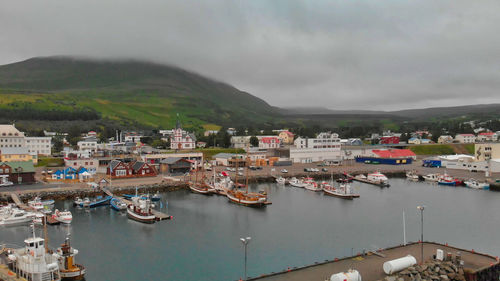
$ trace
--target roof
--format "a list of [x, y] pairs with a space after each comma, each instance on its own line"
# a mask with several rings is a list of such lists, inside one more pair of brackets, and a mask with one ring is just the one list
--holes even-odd
[[[19, 131], [20, 130], [16, 129], [14, 125], [0, 125], [0, 136], [2, 136], [4, 137], [9, 135], [9, 133], [11, 137], [23, 137], [24, 135], [24, 133]], [[4, 136], [3, 136], [3, 133], [7, 134]], [[16, 136], [15, 134], [17, 133], [18, 135]]]
[[418, 138], [412, 137], [414, 138], [410, 138], [409, 141], [418, 140], [420, 138]]
[[229, 159], [236, 155], [237, 154], [229, 153], [219, 153], [213, 156], [214, 160], [216, 158], [220, 158]]
[[264, 143], [271, 143], [272, 140], [276, 141], [274, 142], [279, 142], [279, 138], [277, 137], [264, 137], [259, 140], [262, 141]]
[[413, 157], [417, 155], [412, 151], [408, 149], [399, 149], [379, 150], [375, 150], [374, 148], [373, 153], [374, 153], [381, 158], [396, 158]]
[[279, 134], [284, 133], [288, 135], [288, 136], [293, 137], [294, 135], [294, 134], [288, 131], [284, 131]]
[[492, 132], [482, 132], [484, 133], [479, 133], [479, 135], [489, 136], [493, 136], [495, 134]]
[[29, 154], [28, 149], [23, 147], [6, 147], [4, 148], [0, 148], [0, 154], [5, 154], [9, 155], [18, 154]]
[[121, 162], [122, 164], [122, 161], [116, 160], [112, 160], [109, 165], [111, 169], [115, 169]]
[[135, 172], [137, 171], [145, 165], [145, 162], [139, 161], [137, 161], [132, 164], [132, 168]]
[[0, 166], [4, 164], [10, 167], [14, 170], [21, 168], [21, 172], [28, 173], [35, 172], [35, 169], [32, 161], [16, 161], [12, 162], [0, 162]]
[[476, 136], [473, 134], [459, 134], [459, 136]]

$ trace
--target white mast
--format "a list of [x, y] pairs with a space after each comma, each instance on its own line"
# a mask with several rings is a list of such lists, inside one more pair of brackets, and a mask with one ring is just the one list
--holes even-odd
[[403, 236], [404, 242], [403, 240], [403, 244], [405, 247], [407, 243], [406, 242], [406, 229], [405, 216], [405, 212], [403, 208]]

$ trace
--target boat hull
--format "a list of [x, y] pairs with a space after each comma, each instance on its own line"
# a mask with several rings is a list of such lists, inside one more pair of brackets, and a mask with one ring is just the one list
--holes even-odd
[[62, 280], [84, 280], [84, 276], [86, 272], [86, 270], [84, 269], [79, 269], [81, 270], [73, 271], [68, 271], [60, 270], [61, 281]]
[[129, 209], [127, 209], [127, 217], [131, 219], [139, 222], [144, 223], [150, 224], [155, 223], [156, 219], [157, 218], [153, 215], [151, 215], [145, 216], [137, 214], [136, 213]]
[[190, 190], [195, 193], [206, 195], [212, 195], [215, 191], [214, 189], [204, 188], [199, 188], [189, 185]]
[[438, 181], [438, 185], [452, 186], [456, 186], [458, 184], [455, 182], [448, 182]]
[[233, 203], [250, 207], [260, 207], [265, 206], [265, 200], [264, 202], [260, 201], [248, 200], [241, 199], [234, 196], [229, 192], [227, 194], [228, 199]]
[[355, 198], [359, 198], [361, 196], [358, 194], [344, 194], [329, 190], [323, 189], [325, 190], [323, 190], [326, 195], [332, 196], [344, 199], [351, 200]]

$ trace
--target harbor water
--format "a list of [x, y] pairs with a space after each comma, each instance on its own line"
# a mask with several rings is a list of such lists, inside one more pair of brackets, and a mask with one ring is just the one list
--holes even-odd
[[[408, 241], [418, 241], [420, 237], [420, 211], [416, 210], [417, 205], [425, 205], [424, 218], [424, 239], [500, 256], [500, 244], [497, 237], [500, 227], [499, 205], [500, 193], [456, 187], [447, 187], [401, 179], [390, 179], [391, 188], [384, 188], [353, 182], [354, 190], [362, 196], [358, 200], [345, 200], [289, 186], [279, 186], [273, 183], [253, 185], [252, 190], [267, 190], [273, 204], [261, 209], [248, 208], [229, 203], [226, 197], [200, 195], [184, 190], [162, 194], [163, 211], [167, 210], [175, 219], [147, 225], [127, 219], [126, 214], [104, 207], [87, 210], [73, 207], [71, 201], [56, 201], [56, 208], [72, 210], [74, 220], [70, 226], [61, 225], [48, 227], [50, 247], [54, 248], [63, 242], [67, 232], [71, 233], [73, 246], [79, 250], [77, 261], [87, 268], [87, 280], [237, 280], [244, 275], [244, 250], [239, 238], [251, 236], [248, 246], [248, 275], [253, 276], [344, 256], [403, 243], [403, 209], [406, 215], [406, 231]], [[20, 245], [30, 232], [28, 226], [0, 227], [0, 243]]]

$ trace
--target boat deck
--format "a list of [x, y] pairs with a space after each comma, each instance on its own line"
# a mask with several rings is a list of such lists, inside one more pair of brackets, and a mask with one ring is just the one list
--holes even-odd
[[0, 280], [17, 281], [26, 281], [28, 280], [20, 277], [16, 277], [16, 274], [8, 269], [7, 265], [4, 264], [0, 264]]
[[[155, 216], [157, 221], [165, 220], [170, 219], [173, 217], [167, 214], [156, 210], [152, 210], [152, 212]], [[113, 193], [109, 190], [105, 188], [103, 188], [103, 191], [106, 195], [114, 197]], [[123, 198], [119, 199], [127, 204], [127, 206], [132, 204], [133, 203], [129, 200]]]
[[[357, 256], [322, 262], [300, 268], [293, 268], [287, 269], [282, 272], [270, 274], [248, 279], [249, 280], [278, 281], [329, 280], [330, 276], [335, 273], [344, 272], [351, 268], [359, 271], [362, 277], [363, 281], [373, 281], [381, 279], [386, 276], [383, 270], [383, 263], [387, 261], [410, 255], [414, 256], [419, 262], [421, 253], [420, 255], [421, 243], [413, 243], [406, 246], [400, 246], [379, 251], [376, 253], [369, 253], [363, 256]], [[463, 269], [468, 269], [474, 272], [482, 270], [498, 263], [497, 259], [494, 257], [470, 251], [430, 242], [424, 242], [424, 256], [426, 260], [431, 259], [438, 249], [442, 249], [445, 253], [450, 253], [455, 256], [459, 251], [465, 263]]]

